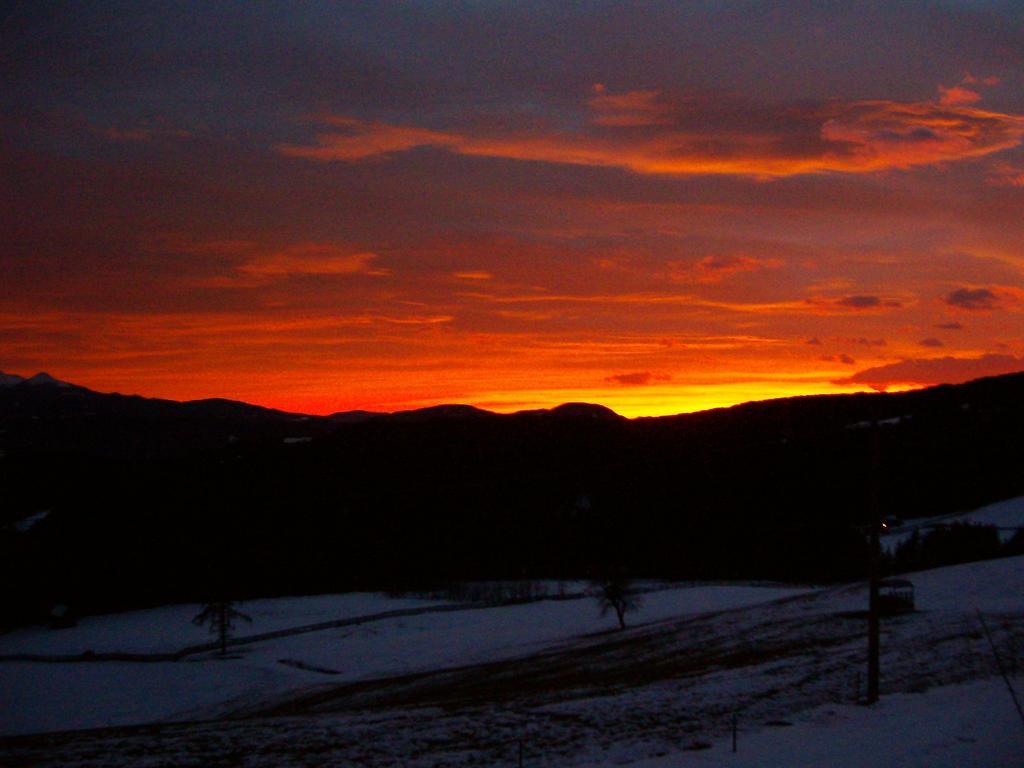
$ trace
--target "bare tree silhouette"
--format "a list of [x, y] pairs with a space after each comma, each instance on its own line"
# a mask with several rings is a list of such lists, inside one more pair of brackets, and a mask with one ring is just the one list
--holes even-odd
[[241, 619], [248, 623], [252, 621], [251, 617], [236, 609], [233, 601], [218, 600], [204, 603], [201, 612], [192, 619], [192, 623], [198, 626], [210, 625], [210, 632], [217, 635], [220, 646], [220, 656], [226, 655], [227, 642], [237, 619]]
[[615, 575], [593, 581], [592, 586], [599, 605], [602, 618], [611, 611], [615, 612], [621, 629], [626, 629], [625, 614], [636, 610], [643, 604], [641, 599], [635, 592], [631, 581], [622, 575]]

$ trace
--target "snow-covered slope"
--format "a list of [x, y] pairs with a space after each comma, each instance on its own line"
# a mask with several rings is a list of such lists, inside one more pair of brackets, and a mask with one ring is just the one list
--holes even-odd
[[999, 502], [968, 512], [910, 520], [906, 524], [885, 533], [881, 536], [882, 546], [891, 551], [909, 538], [916, 529], [925, 534], [930, 526], [957, 523], [992, 525], [1000, 528], [999, 535], [1001, 540], [1005, 542], [1012, 537], [1015, 528], [1024, 527], [1024, 495]]
[[[208, 642], [211, 638], [208, 628], [193, 625], [191, 620], [200, 611], [196, 604], [180, 604], [145, 610], [85, 617], [74, 627], [57, 631], [36, 627], [19, 629], [0, 636], [0, 656], [23, 653], [36, 654], [75, 655], [85, 652], [170, 653], [187, 646]], [[253, 619], [252, 624], [239, 624], [238, 634], [261, 633], [337, 619], [369, 615], [392, 610], [429, 607], [440, 602], [411, 599], [398, 599], [375, 593], [350, 593], [346, 594], [260, 599], [239, 604], [239, 608]]]
[[[239, 626], [240, 637], [341, 618], [372, 617], [366, 623], [271, 639], [232, 649], [234, 658], [224, 661], [207, 654], [176, 662], [0, 662], [0, 735], [133, 724], [157, 720], [210, 716], [255, 699], [261, 700], [318, 684], [378, 678], [519, 656], [613, 627], [615, 618], [600, 616], [592, 599], [558, 600], [499, 607], [432, 613], [435, 602], [391, 598], [377, 593], [255, 600], [239, 607], [253, 618], [253, 624]], [[86, 618], [78, 627], [57, 631], [38, 628], [21, 630], [0, 637], [0, 656], [15, 654], [166, 653], [211, 639], [205, 630], [190, 623], [198, 607], [183, 605]], [[631, 623], [651, 622], [684, 615], [735, 608], [802, 593], [804, 589], [748, 586], [702, 586], [662, 590], [644, 595], [640, 609], [629, 617]], [[402, 609], [423, 609], [421, 614], [373, 620], [374, 615]]]
[[[1024, 729], [1002, 680], [990, 679], [932, 689], [921, 693], [897, 694], [884, 698], [874, 707], [828, 705], [810, 710], [789, 721], [752, 732], [739, 731], [734, 754], [730, 737], [720, 739], [701, 750], [633, 762], [625, 756], [631, 768], [683, 768], [687, 767], [774, 768], [965, 768], [976, 765], [988, 768], [1019, 768], [1024, 762]], [[588, 767], [593, 768], [624, 764], [618, 757]]]
[[[676, 588], [652, 594], [627, 631], [613, 631], [614, 619], [599, 617], [591, 600], [550, 601], [509, 607], [454, 611], [428, 606], [419, 613], [250, 643], [222, 662], [207, 654], [174, 663], [0, 663], [2, 722], [7, 733], [184, 718], [188, 723], [0, 740], [0, 764], [134, 766], [134, 755], [155, 755], [168, 764], [221, 764], [243, 755], [250, 766], [350, 765], [463, 766], [514, 764], [520, 741], [528, 766], [605, 766], [639, 762], [652, 768], [699, 765], [844, 765], [883, 766], [1008, 765], [1006, 755], [1020, 754], [1012, 704], [996, 674], [996, 661], [981, 626], [981, 610], [1001, 659], [1011, 671], [1024, 669], [1024, 556], [913, 573], [919, 611], [882, 622], [882, 703], [868, 710], [850, 705], [864, 695], [865, 622], [858, 612], [867, 602], [863, 583], [806, 591], [728, 587]], [[733, 716], [740, 718], [740, 753], [730, 754], [728, 736]]]

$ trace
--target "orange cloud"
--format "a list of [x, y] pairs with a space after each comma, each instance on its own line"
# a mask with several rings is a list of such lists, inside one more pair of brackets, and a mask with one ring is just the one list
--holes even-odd
[[771, 177], [824, 172], [860, 173], [935, 164], [984, 156], [1020, 145], [1024, 139], [1024, 117], [977, 109], [964, 104], [963, 93], [954, 102], [836, 101], [813, 107], [756, 107], [682, 99], [674, 102], [651, 90], [612, 95], [601, 89], [591, 98], [581, 127], [483, 134], [363, 121], [350, 117], [320, 117], [318, 122], [343, 130], [318, 133], [314, 145], [283, 145], [278, 149], [286, 155], [314, 160], [351, 162], [429, 146], [464, 155], [571, 164], [625, 168], [642, 174], [727, 174]]
[[845, 144], [847, 148], [837, 160], [836, 166], [824, 170], [870, 171], [932, 164], [983, 156], [1020, 145], [1024, 136], [1024, 117], [980, 110], [968, 107], [926, 103], [902, 103], [886, 101], [866, 101], [835, 107], [837, 114], [822, 125], [822, 137], [835, 145]]
[[209, 254], [225, 257], [242, 257], [246, 260], [234, 267], [232, 274], [201, 278], [192, 282], [203, 287], [256, 287], [292, 276], [309, 275], [328, 277], [354, 275], [385, 276], [391, 274], [391, 270], [375, 266], [377, 254], [365, 251], [355, 251], [350, 247], [335, 243], [306, 242], [292, 244], [270, 253], [259, 253], [254, 245], [245, 241], [229, 241], [195, 244], [182, 249], [188, 252]]

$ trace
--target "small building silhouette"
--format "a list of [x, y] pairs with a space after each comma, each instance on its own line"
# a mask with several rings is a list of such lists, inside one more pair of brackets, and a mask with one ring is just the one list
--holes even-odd
[[879, 581], [879, 611], [881, 615], [895, 615], [915, 611], [914, 585], [909, 580], [894, 578]]

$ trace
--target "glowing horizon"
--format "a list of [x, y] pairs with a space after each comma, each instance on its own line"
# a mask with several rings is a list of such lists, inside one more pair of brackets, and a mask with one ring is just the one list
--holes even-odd
[[568, 403], [579, 402], [604, 406], [626, 418], [679, 415], [791, 397], [908, 391], [933, 386], [926, 384], [887, 384], [884, 389], [863, 385], [834, 382], [824, 388], [816, 382], [781, 381], [769, 387], [756, 380], [714, 384], [668, 385], [658, 388], [583, 389], [530, 391], [517, 389], [512, 396], [502, 392], [484, 392], [449, 398], [418, 397], [415, 393], [405, 400], [349, 400], [344, 396], [324, 396], [320, 394], [273, 395], [262, 388], [250, 390], [251, 395], [220, 389], [211, 381], [211, 391], [197, 389], [196, 385], [154, 384], [152, 389], [141, 391], [119, 389], [99, 380], [89, 382], [64, 378], [48, 370], [30, 372], [2, 371], [28, 378], [38, 373], [45, 373], [57, 379], [101, 393], [114, 393], [185, 402], [208, 399], [227, 399], [297, 414], [319, 416], [351, 411], [390, 413], [447, 405], [468, 405], [499, 414], [509, 414], [528, 410], [549, 409]]
[[23, 7], [11, 13], [10, 96], [0, 107], [3, 160], [0, 259], [0, 371], [39, 371], [95, 389], [182, 399], [224, 397], [293, 411], [397, 410], [458, 401], [500, 411], [590, 400], [629, 416], [678, 413], [784, 396], [920, 387], [1024, 369], [1024, 48], [1005, 44], [1009, 35], [1024, 39], [1024, 16], [959, 0], [824, 10], [784, 1], [765, 14], [735, 4], [610, 6], [600, 15], [542, 0], [519, 7], [450, 7], [382, 2], [366, 8], [207, 8], [185, 25], [170, 7], [75, 7], [59, 15]]

